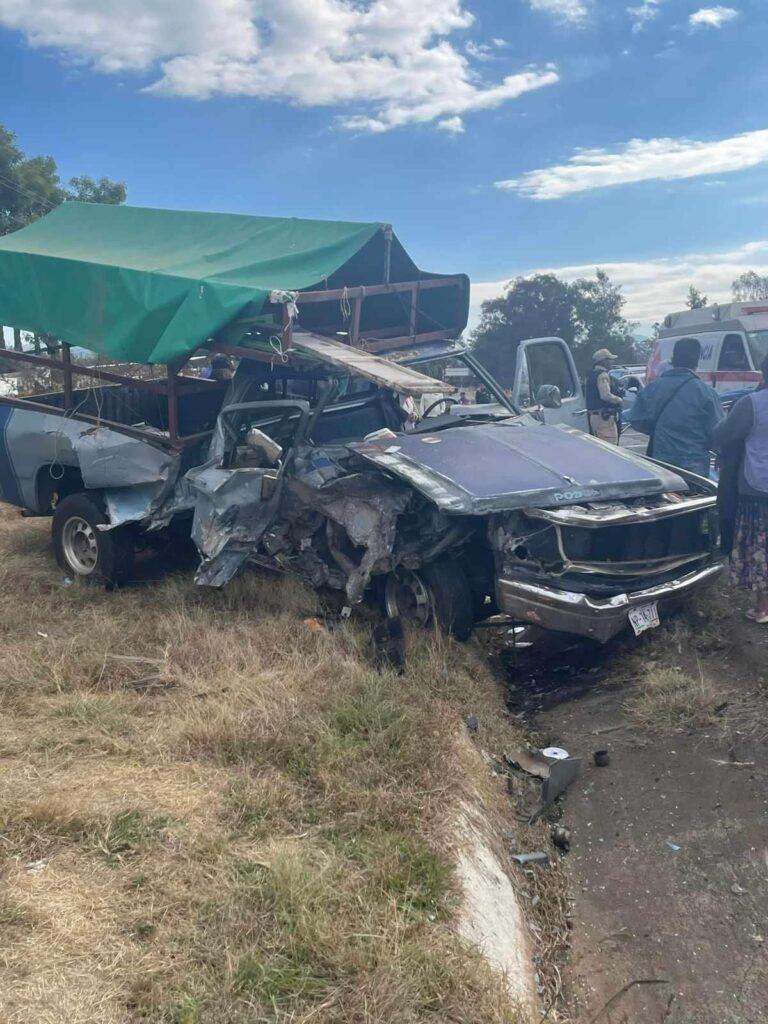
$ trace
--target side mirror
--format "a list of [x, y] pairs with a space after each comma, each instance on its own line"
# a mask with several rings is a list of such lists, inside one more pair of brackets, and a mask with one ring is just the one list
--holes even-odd
[[539, 387], [536, 396], [536, 402], [545, 408], [555, 409], [562, 407], [562, 399], [560, 390], [556, 385], [544, 384]]
[[248, 430], [246, 437], [246, 442], [250, 448], [261, 451], [264, 455], [269, 465], [276, 465], [283, 453], [283, 448], [271, 438], [258, 428], [253, 427]]

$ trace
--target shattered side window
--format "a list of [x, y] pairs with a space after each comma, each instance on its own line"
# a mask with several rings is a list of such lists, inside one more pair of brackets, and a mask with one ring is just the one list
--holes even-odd
[[337, 384], [338, 394], [335, 402], [343, 401], [352, 397], [369, 397], [377, 390], [376, 386], [372, 382], [360, 377], [345, 376], [337, 378]]

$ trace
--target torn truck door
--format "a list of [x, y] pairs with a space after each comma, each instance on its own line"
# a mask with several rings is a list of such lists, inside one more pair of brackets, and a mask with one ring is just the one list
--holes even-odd
[[[196, 582], [218, 587], [229, 581], [247, 559], [276, 515], [280, 504], [284, 473], [292, 458], [294, 440], [303, 436], [309, 417], [309, 404], [303, 400], [240, 403], [226, 407], [220, 412], [208, 462], [186, 473], [186, 480], [196, 493], [192, 531], [192, 537], [203, 559], [196, 575]], [[272, 442], [271, 446], [263, 443], [264, 438]]]
[[539, 414], [547, 425], [566, 425], [583, 431], [587, 430], [586, 406], [580, 379], [570, 350], [561, 338], [534, 338], [520, 342], [517, 350], [513, 399], [515, 405], [524, 410], [529, 410], [541, 404], [542, 387], [557, 387], [560, 397], [560, 406], [547, 405]]

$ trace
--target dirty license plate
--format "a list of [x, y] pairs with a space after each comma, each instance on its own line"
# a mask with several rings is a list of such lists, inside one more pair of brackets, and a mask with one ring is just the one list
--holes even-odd
[[648, 629], [658, 627], [660, 624], [658, 606], [655, 601], [654, 603], [639, 606], [630, 610], [628, 614], [630, 622], [633, 628], [635, 635], [639, 636], [643, 632]]

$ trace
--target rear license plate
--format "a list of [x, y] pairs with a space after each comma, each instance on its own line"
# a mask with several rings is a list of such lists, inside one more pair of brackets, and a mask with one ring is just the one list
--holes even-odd
[[638, 636], [647, 629], [658, 627], [660, 624], [658, 606], [656, 602], [639, 606], [630, 610], [628, 614], [630, 622], [633, 628], [635, 635]]

